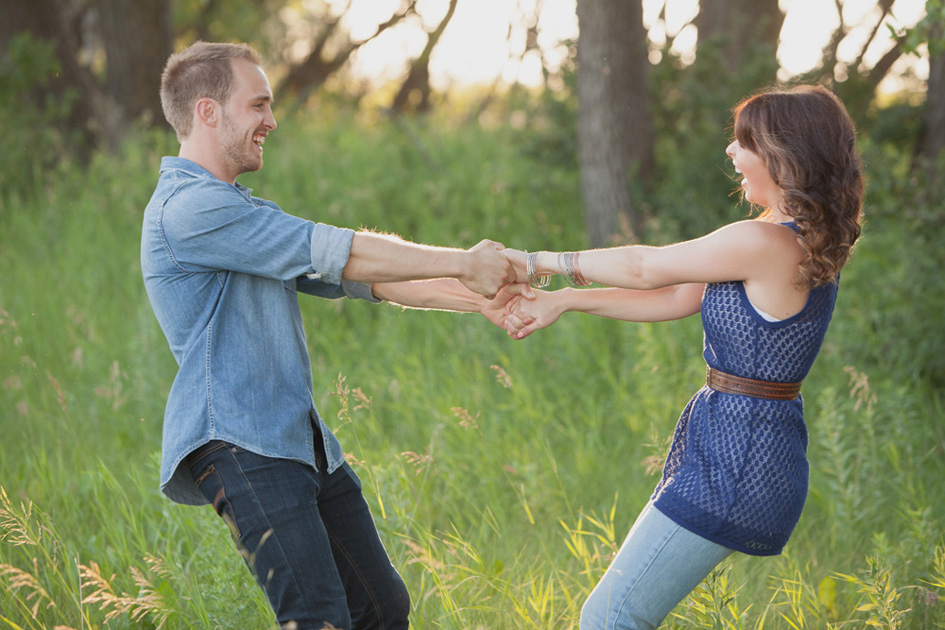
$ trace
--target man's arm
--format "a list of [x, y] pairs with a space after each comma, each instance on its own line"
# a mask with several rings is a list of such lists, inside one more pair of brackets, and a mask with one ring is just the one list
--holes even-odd
[[354, 234], [347, 263], [344, 268], [342, 277], [347, 280], [369, 283], [382, 283], [439, 278], [455, 278], [472, 292], [490, 298], [494, 297], [500, 289], [514, 279], [514, 272], [508, 260], [499, 253], [505, 246], [485, 239], [469, 250], [429, 246], [411, 243], [390, 235], [361, 231]]
[[501, 289], [494, 298], [488, 299], [468, 289], [460, 282], [451, 278], [438, 278], [440, 279], [399, 282], [377, 283], [373, 285], [373, 293], [376, 298], [410, 308], [480, 313], [498, 327], [505, 329], [505, 305], [512, 299], [520, 295], [526, 299], [530, 299], [535, 296], [527, 284], [508, 284]]

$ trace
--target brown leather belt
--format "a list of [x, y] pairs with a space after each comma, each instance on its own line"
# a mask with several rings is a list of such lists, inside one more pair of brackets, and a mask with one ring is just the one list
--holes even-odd
[[800, 393], [801, 383], [780, 383], [764, 381], [731, 375], [714, 369], [707, 366], [706, 381], [708, 387], [719, 392], [749, 396], [757, 398], [780, 400], [794, 400]]

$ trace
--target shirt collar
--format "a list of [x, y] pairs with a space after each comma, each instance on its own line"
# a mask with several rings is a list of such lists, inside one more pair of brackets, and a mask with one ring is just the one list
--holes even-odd
[[[197, 163], [185, 158], [174, 156], [163, 156], [161, 162], [160, 172], [162, 175], [166, 172], [174, 170], [182, 171], [197, 178], [207, 178], [220, 181], [208, 171]], [[251, 189], [235, 181], [235, 187], [249, 198], [252, 193]]]

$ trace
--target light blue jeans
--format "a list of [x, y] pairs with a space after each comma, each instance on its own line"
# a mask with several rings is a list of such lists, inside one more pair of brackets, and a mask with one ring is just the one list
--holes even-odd
[[732, 553], [730, 549], [707, 540], [681, 527], [648, 503], [637, 519], [615, 558], [590, 595], [582, 610], [580, 630], [652, 630], [723, 560]]

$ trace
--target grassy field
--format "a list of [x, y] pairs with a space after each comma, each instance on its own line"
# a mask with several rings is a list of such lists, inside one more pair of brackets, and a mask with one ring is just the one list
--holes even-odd
[[[310, 299], [303, 301], [319, 409], [336, 431], [361, 477], [384, 540], [412, 595], [412, 626], [421, 629], [576, 629], [581, 606], [655, 484], [678, 413], [704, 377], [699, 320], [640, 326], [575, 315], [518, 343], [478, 316], [402, 311], [388, 305]], [[0, 227], [0, 629], [187, 628], [275, 628], [270, 612], [213, 511], [171, 504], [157, 489], [162, 410], [176, 367], [146, 300], [138, 260], [140, 216], [153, 188], [160, 155], [177, 151], [170, 137], [142, 137], [115, 158], [97, 157], [87, 170], [64, 166], [42, 189], [1, 199]], [[932, 282], [943, 261], [941, 216], [903, 208], [902, 161], [875, 149], [870, 224], [845, 277], [827, 344], [804, 388], [813, 483], [803, 518], [784, 555], [768, 559], [733, 557], [667, 620], [666, 628], [770, 629], [879, 628], [945, 628], [945, 492], [945, 432], [940, 372], [942, 281]], [[317, 123], [284, 122], [267, 144], [267, 168], [240, 180], [295, 214], [352, 228], [364, 226], [400, 233], [416, 241], [466, 247], [487, 236], [520, 248], [576, 249], [584, 246], [576, 172], [522, 157], [514, 134], [469, 127], [367, 124], [340, 117]], [[723, 198], [718, 223], [744, 216]]]

